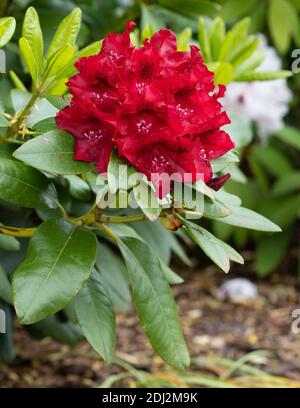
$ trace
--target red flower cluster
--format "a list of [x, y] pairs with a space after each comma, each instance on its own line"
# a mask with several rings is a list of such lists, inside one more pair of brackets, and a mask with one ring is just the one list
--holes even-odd
[[131, 45], [129, 33], [135, 23], [128, 23], [126, 32], [121, 34], [110, 34], [104, 39], [102, 49], [98, 55], [82, 58], [77, 61], [76, 67], [79, 72], [69, 80], [68, 85], [73, 96], [71, 104], [58, 113], [56, 120], [58, 127], [72, 133], [75, 137], [75, 159], [87, 162], [96, 162], [96, 167], [99, 172], [106, 172], [111, 151], [116, 148], [119, 156], [124, 158], [139, 171], [143, 173], [150, 179], [153, 173], [181, 174], [190, 173], [194, 182], [200, 172], [206, 183], [212, 178], [210, 160], [221, 156], [235, 146], [227, 133], [219, 128], [230, 122], [227, 115], [223, 110], [218, 98], [224, 96], [225, 86], [215, 87], [213, 73], [208, 70], [196, 46], [191, 46], [189, 52], [178, 52], [174, 33], [165, 29], [159, 31], [149, 40], [145, 40], [141, 49]]

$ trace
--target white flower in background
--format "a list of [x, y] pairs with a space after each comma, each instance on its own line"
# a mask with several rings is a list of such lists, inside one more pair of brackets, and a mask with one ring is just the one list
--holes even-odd
[[[257, 127], [258, 134], [262, 142], [266, 142], [269, 136], [270, 136], [283, 127], [283, 118], [287, 113], [289, 109], [289, 105], [292, 95], [287, 85], [286, 79], [276, 79], [278, 80], [246, 82], [237, 82], [228, 85], [224, 100], [224, 108], [230, 113], [244, 118], [255, 123]], [[281, 62], [274, 48], [268, 46], [264, 36], [259, 35], [261, 42], [260, 46], [265, 53], [265, 57], [262, 63], [257, 70], [262, 71], [278, 70], [282, 69]]]

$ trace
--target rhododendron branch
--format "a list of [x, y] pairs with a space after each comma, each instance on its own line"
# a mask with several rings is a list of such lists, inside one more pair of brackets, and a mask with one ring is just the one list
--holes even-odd
[[147, 220], [147, 217], [143, 214], [138, 214], [140, 215], [130, 216], [108, 216], [102, 215], [99, 219], [100, 222], [109, 223], [125, 223], [138, 222]]
[[113, 241], [117, 241], [119, 239], [117, 235], [112, 232], [114, 231], [112, 231], [105, 225], [100, 223], [96, 223], [96, 224], [102, 232], [103, 232], [110, 237]]
[[17, 237], [30, 237], [35, 233], [36, 229], [37, 228], [19, 228], [7, 226], [0, 225], [0, 233], [2, 233], [5, 235]]
[[22, 111], [16, 115], [13, 119], [11, 123], [11, 126], [8, 131], [8, 135], [13, 134], [17, 134], [19, 133], [19, 129], [24, 119], [28, 114], [36, 102], [36, 101], [40, 95], [40, 92], [36, 91], [32, 95], [30, 99]]

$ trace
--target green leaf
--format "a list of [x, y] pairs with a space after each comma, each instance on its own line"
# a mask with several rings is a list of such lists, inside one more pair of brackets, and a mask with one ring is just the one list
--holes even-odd
[[57, 208], [57, 197], [55, 187], [45, 175], [23, 164], [16, 161], [2, 158], [0, 162], [0, 183], [1, 187], [0, 192], [0, 199], [15, 205], [30, 208]]
[[214, 72], [214, 81], [216, 85], [221, 84], [225, 84], [225, 85], [231, 82], [232, 82], [234, 74], [232, 65], [230, 63], [222, 62], [212, 62], [207, 64], [208, 69]]
[[82, 14], [80, 8], [75, 8], [67, 17], [62, 20], [57, 29], [48, 50], [46, 58], [50, 59], [53, 55], [55, 53], [60, 49], [68, 45], [74, 46], [76, 41], [77, 35], [78, 35], [81, 23], [81, 16]]
[[277, 71], [251, 71], [240, 74], [235, 77], [235, 81], [244, 82], [257, 81], [276, 80], [274, 79], [287, 78], [291, 76], [292, 76], [292, 72], [287, 70], [279, 70]]
[[166, 263], [161, 260], [161, 267], [165, 275], [166, 280], [167, 280], [170, 285], [180, 284], [184, 282], [184, 280], [169, 267]]
[[226, 273], [230, 270], [230, 260], [232, 260], [239, 263], [243, 263], [243, 258], [232, 248], [228, 245], [224, 243], [217, 238], [208, 231], [198, 225], [183, 219], [182, 220], [183, 224], [185, 225], [186, 231], [192, 240], [196, 242], [207, 256]]
[[141, 30], [144, 32], [147, 25], [151, 27], [154, 31], [155, 32], [161, 29], [164, 25], [161, 19], [158, 18], [152, 11], [153, 7], [141, 3]]
[[19, 320], [24, 324], [30, 324], [38, 321], [62, 309], [72, 300], [89, 277], [96, 258], [97, 242], [95, 235], [86, 230], [62, 220], [48, 220], [40, 226], [30, 241], [26, 257], [14, 273], [13, 283], [14, 303]]
[[251, 123], [247, 120], [239, 116], [234, 115], [230, 115], [231, 124], [224, 125], [222, 129], [228, 133], [235, 144], [236, 148], [240, 148], [249, 145], [253, 137], [253, 133]]
[[178, 51], [188, 51], [191, 38], [192, 38], [192, 30], [189, 28], [187, 28], [183, 30], [177, 35], [177, 47]]
[[189, 364], [189, 357], [181, 329], [175, 303], [169, 286], [167, 282], [159, 260], [146, 244], [139, 240], [131, 238], [125, 238], [123, 241], [119, 240], [118, 244], [127, 266], [129, 274], [129, 278], [133, 291], [133, 296], [139, 318], [146, 334], [148, 337], [154, 349], [168, 364], [177, 369], [184, 370]]
[[21, 80], [16, 73], [12, 70], [10, 70], [9, 73], [10, 78], [16, 88], [21, 91], [26, 92], [26, 88], [22, 81]]
[[156, 220], [159, 216], [161, 212], [161, 207], [157, 198], [149, 184], [143, 181], [141, 181], [137, 186], [133, 187], [134, 196], [137, 203], [139, 207], [149, 220], [152, 221]]
[[81, 327], [85, 336], [94, 349], [100, 354], [107, 363], [111, 363], [116, 341], [116, 336], [115, 332], [116, 328], [115, 319], [115, 315], [112, 304], [100, 272], [93, 270], [92, 274], [75, 299], [75, 306], [79, 321]]
[[268, 23], [271, 36], [276, 46], [281, 53], [285, 53], [288, 49], [290, 45], [291, 38], [293, 31], [296, 31], [298, 27], [298, 20], [297, 13], [295, 9], [291, 3], [285, 0], [271, 0], [270, 5], [268, 11]]
[[61, 75], [60, 75], [64, 68], [72, 58], [74, 54], [75, 50], [75, 48], [68, 44], [67, 45], [61, 48], [54, 53], [48, 62], [46, 70], [44, 74], [45, 78], [51, 78], [55, 77], [57, 79], [61, 78]]
[[66, 174], [65, 178], [69, 183], [69, 187], [70, 193], [73, 197], [79, 200], [83, 200], [84, 201], [89, 200], [91, 193], [91, 191], [88, 183], [86, 182], [81, 178], [75, 175], [71, 175], [67, 176]]
[[249, 209], [241, 207], [233, 207], [232, 205], [231, 209], [232, 213], [225, 217], [216, 219], [219, 221], [231, 225], [242, 227], [259, 231], [274, 232], [279, 232], [282, 230], [278, 226], [266, 218], [259, 214]]
[[283, 229], [284, 229], [293, 224], [296, 220], [297, 216], [300, 206], [300, 195], [286, 195], [283, 197], [271, 197], [267, 200], [263, 201], [261, 206], [259, 207], [259, 211], [266, 216], [268, 216], [273, 222], [277, 224]]
[[253, 8], [255, 4], [255, 0], [242, 1], [238, 0], [230, 0], [226, 1], [224, 6], [221, 11], [220, 15], [224, 18], [226, 22], [228, 21], [230, 22], [235, 20], [245, 15]]
[[218, 200], [216, 200], [213, 202], [210, 201], [205, 198], [204, 201], [204, 210], [203, 215], [208, 218], [220, 218], [228, 216], [231, 212], [230, 208], [224, 203]]
[[123, 262], [108, 246], [101, 242], [101, 247], [97, 254], [96, 267], [101, 273], [101, 278], [105, 284], [109, 294], [109, 297], [113, 303], [115, 307], [124, 312], [128, 311], [130, 306], [131, 300], [131, 294], [129, 289], [128, 280], [128, 274], [125, 266]]
[[51, 315], [40, 321], [36, 323], [29, 328], [39, 331], [41, 336], [48, 336], [52, 337], [56, 341], [66, 344], [70, 345], [74, 345], [80, 341], [84, 338], [81, 330], [79, 326], [75, 324], [70, 321], [64, 321], [59, 319], [57, 315]]
[[74, 152], [74, 139], [71, 134], [58, 130], [56, 131], [51, 131], [28, 141], [15, 151], [14, 157], [22, 161], [27, 164], [40, 170], [58, 174], [82, 174], [92, 169], [92, 165], [88, 163], [73, 160]]
[[255, 52], [244, 61], [234, 66], [235, 79], [236, 78], [242, 77], [242, 75], [252, 71], [252, 72], [251, 76], [254, 72], [256, 76], [256, 72], [255, 69], [260, 66], [265, 58], [265, 53], [262, 48], [258, 48]]
[[[20, 245], [19, 241], [15, 238], [11, 236], [7, 236], [3, 234], [0, 233], [0, 248], [1, 250], [10, 251], [17, 251], [20, 249]], [[1, 222], [0, 225], [1, 227]]]
[[4, 115], [0, 113], [0, 128], [6, 128], [10, 126], [10, 125], [9, 121], [4, 117], [6, 116], [2, 116]]
[[14, 33], [16, 27], [16, 23], [15, 18], [11, 17], [2, 17], [4, 18], [0, 18], [0, 48], [7, 44], [10, 40]]
[[220, 189], [220, 190], [216, 192], [216, 198], [217, 198], [219, 202], [223, 203], [227, 206], [232, 206], [230, 205], [236, 206], [240, 206], [242, 202], [240, 198], [236, 195], [227, 192], [223, 189]]
[[28, 44], [32, 51], [38, 70], [41, 70], [43, 63], [43, 37], [38, 15], [36, 11], [33, 7], [29, 7], [26, 12], [23, 24], [22, 32], [22, 36], [27, 40]]
[[238, 163], [239, 161], [238, 155], [233, 152], [233, 151], [229, 151], [229, 152], [218, 158], [211, 161], [212, 168], [214, 173], [216, 173], [220, 172], [224, 170], [234, 163]]
[[122, 158], [118, 158], [116, 151], [117, 150], [113, 150], [110, 157], [107, 173], [109, 189], [113, 193], [117, 192], [117, 190], [126, 190], [130, 189], [138, 183], [139, 178], [135, 179], [132, 183], [129, 177], [138, 172], [133, 167], [128, 165]]
[[256, 272], [259, 277], [263, 278], [267, 276], [279, 265], [283, 258], [286, 253], [287, 249], [291, 236], [291, 231], [292, 230], [288, 229], [277, 235], [269, 237], [265, 237], [259, 241], [256, 248], [255, 261], [255, 268]]
[[34, 83], [37, 81], [38, 73], [38, 68], [33, 51], [28, 42], [24, 37], [21, 37], [19, 41], [19, 46], [21, 55], [25, 65], [27, 68], [29, 72]]
[[284, 142], [300, 150], [300, 131], [296, 128], [290, 126], [286, 126], [280, 130], [275, 136]]
[[279, 177], [283, 174], [291, 172], [292, 168], [291, 164], [287, 158], [280, 150], [270, 146], [266, 146], [254, 145], [251, 149], [250, 155], [256, 160], [260, 162], [263, 167], [267, 170], [273, 175]]
[[223, 20], [219, 17], [218, 17], [213, 20], [213, 21], [210, 27], [209, 32], [209, 40], [212, 57], [213, 62], [218, 60], [218, 56], [222, 45], [225, 39], [225, 24]]
[[204, 19], [201, 17], [199, 17], [198, 24], [198, 39], [200, 47], [201, 54], [202, 54], [205, 61], [207, 63], [211, 61], [211, 52], [210, 47], [208, 34], [206, 28]]
[[288, 174], [283, 174], [275, 183], [273, 187], [273, 191], [274, 195], [285, 195], [294, 192], [300, 192], [300, 171], [295, 171], [291, 172], [286, 173]]
[[12, 296], [11, 285], [8, 278], [6, 273], [0, 264], [0, 299], [4, 301], [9, 304], [12, 304]]

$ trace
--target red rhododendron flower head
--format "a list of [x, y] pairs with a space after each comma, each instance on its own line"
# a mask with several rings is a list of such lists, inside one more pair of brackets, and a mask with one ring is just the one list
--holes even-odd
[[[176, 37], [172, 31], [164, 29], [156, 33], [139, 48], [132, 46], [129, 33], [135, 23], [127, 23], [126, 33], [110, 34], [104, 39], [101, 51], [96, 55], [79, 59], [75, 65], [78, 71], [69, 81], [68, 85], [73, 96], [71, 103], [59, 112], [56, 118], [58, 127], [72, 133], [75, 138], [75, 160], [96, 163], [96, 167], [99, 172], [106, 172], [111, 152], [115, 148], [119, 157], [123, 158], [149, 179], [155, 173], [177, 174], [179, 178], [189, 173], [193, 182], [200, 178], [207, 182], [212, 178], [210, 160], [218, 158], [235, 146], [229, 136], [221, 127], [230, 122], [218, 99], [224, 95], [225, 86], [215, 87], [213, 73], [208, 70], [197, 47], [192, 45], [187, 53], [177, 51]], [[167, 191], [160, 190], [160, 197]], [[156, 188], [161, 186], [153, 180]]]

